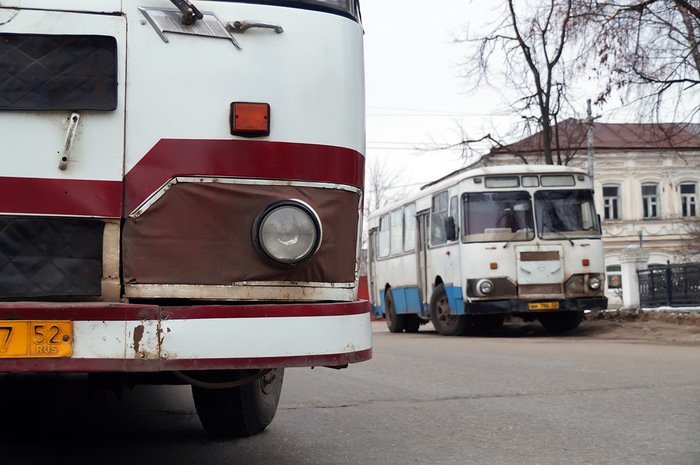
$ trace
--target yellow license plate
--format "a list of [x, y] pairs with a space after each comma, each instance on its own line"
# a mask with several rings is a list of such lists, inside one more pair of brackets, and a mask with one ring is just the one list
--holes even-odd
[[531, 310], [555, 310], [559, 309], [559, 302], [532, 302], [528, 304], [528, 309]]
[[0, 324], [0, 358], [53, 358], [70, 357], [72, 353], [73, 340], [72, 321], [64, 321], [12, 320], [7, 321], [2, 320]]

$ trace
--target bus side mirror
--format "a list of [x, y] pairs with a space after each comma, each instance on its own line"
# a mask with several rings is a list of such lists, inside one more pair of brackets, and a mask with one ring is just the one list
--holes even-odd
[[447, 241], [453, 241], [457, 239], [457, 232], [455, 222], [453, 217], [449, 216], [445, 218], [445, 225], [446, 237]]
[[598, 226], [598, 231], [601, 236], [602, 236], [602, 223], [600, 214], [597, 214]]

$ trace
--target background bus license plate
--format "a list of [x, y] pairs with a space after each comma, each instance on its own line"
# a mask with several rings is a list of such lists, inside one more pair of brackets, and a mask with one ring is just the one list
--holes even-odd
[[0, 358], [51, 358], [70, 357], [72, 353], [72, 343], [73, 337], [71, 321], [61, 321], [13, 320], [9, 321], [1, 320], [0, 325]]
[[555, 310], [559, 309], [559, 302], [533, 302], [528, 304], [528, 309], [531, 310]]

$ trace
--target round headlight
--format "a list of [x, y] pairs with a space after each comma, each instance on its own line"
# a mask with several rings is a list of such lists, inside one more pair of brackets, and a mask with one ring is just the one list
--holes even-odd
[[321, 227], [319, 218], [312, 208], [303, 202], [296, 200], [287, 200], [272, 204], [262, 211], [255, 223], [253, 230], [254, 242], [259, 251], [267, 258], [279, 264], [291, 265], [303, 262], [312, 256], [319, 248], [321, 241]]
[[491, 280], [485, 279], [481, 279], [477, 284], [477, 289], [482, 295], [486, 295], [491, 293], [493, 291], [494, 287], [493, 283]]
[[601, 282], [599, 278], [595, 276], [589, 277], [588, 284], [588, 285], [590, 289], [596, 290], [600, 288], [601, 284]]

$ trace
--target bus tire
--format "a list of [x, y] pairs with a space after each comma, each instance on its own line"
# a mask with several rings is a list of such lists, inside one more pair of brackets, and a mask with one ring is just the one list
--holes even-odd
[[539, 320], [542, 325], [548, 332], [556, 334], [567, 332], [577, 328], [580, 324], [583, 318], [583, 312], [577, 311], [572, 312], [559, 312], [546, 314], [539, 317]]
[[280, 397], [283, 382], [284, 368], [277, 368], [247, 384], [238, 387], [222, 389], [215, 389], [192, 386], [192, 390], [196, 411], [205, 430], [212, 437], [248, 437], [262, 432], [271, 422], [275, 415]]
[[404, 331], [406, 320], [405, 315], [400, 315], [396, 314], [393, 296], [391, 289], [387, 289], [385, 295], [385, 317], [387, 326], [390, 332], [395, 333], [400, 333]]
[[444, 287], [442, 283], [435, 287], [430, 301], [431, 321], [437, 332], [442, 335], [449, 336], [456, 336], [464, 333], [466, 328], [466, 318], [462, 315], [451, 315], [447, 296]]
[[405, 323], [404, 328], [406, 333], [414, 333], [418, 332], [421, 322], [420, 318], [416, 315], [406, 315]]

